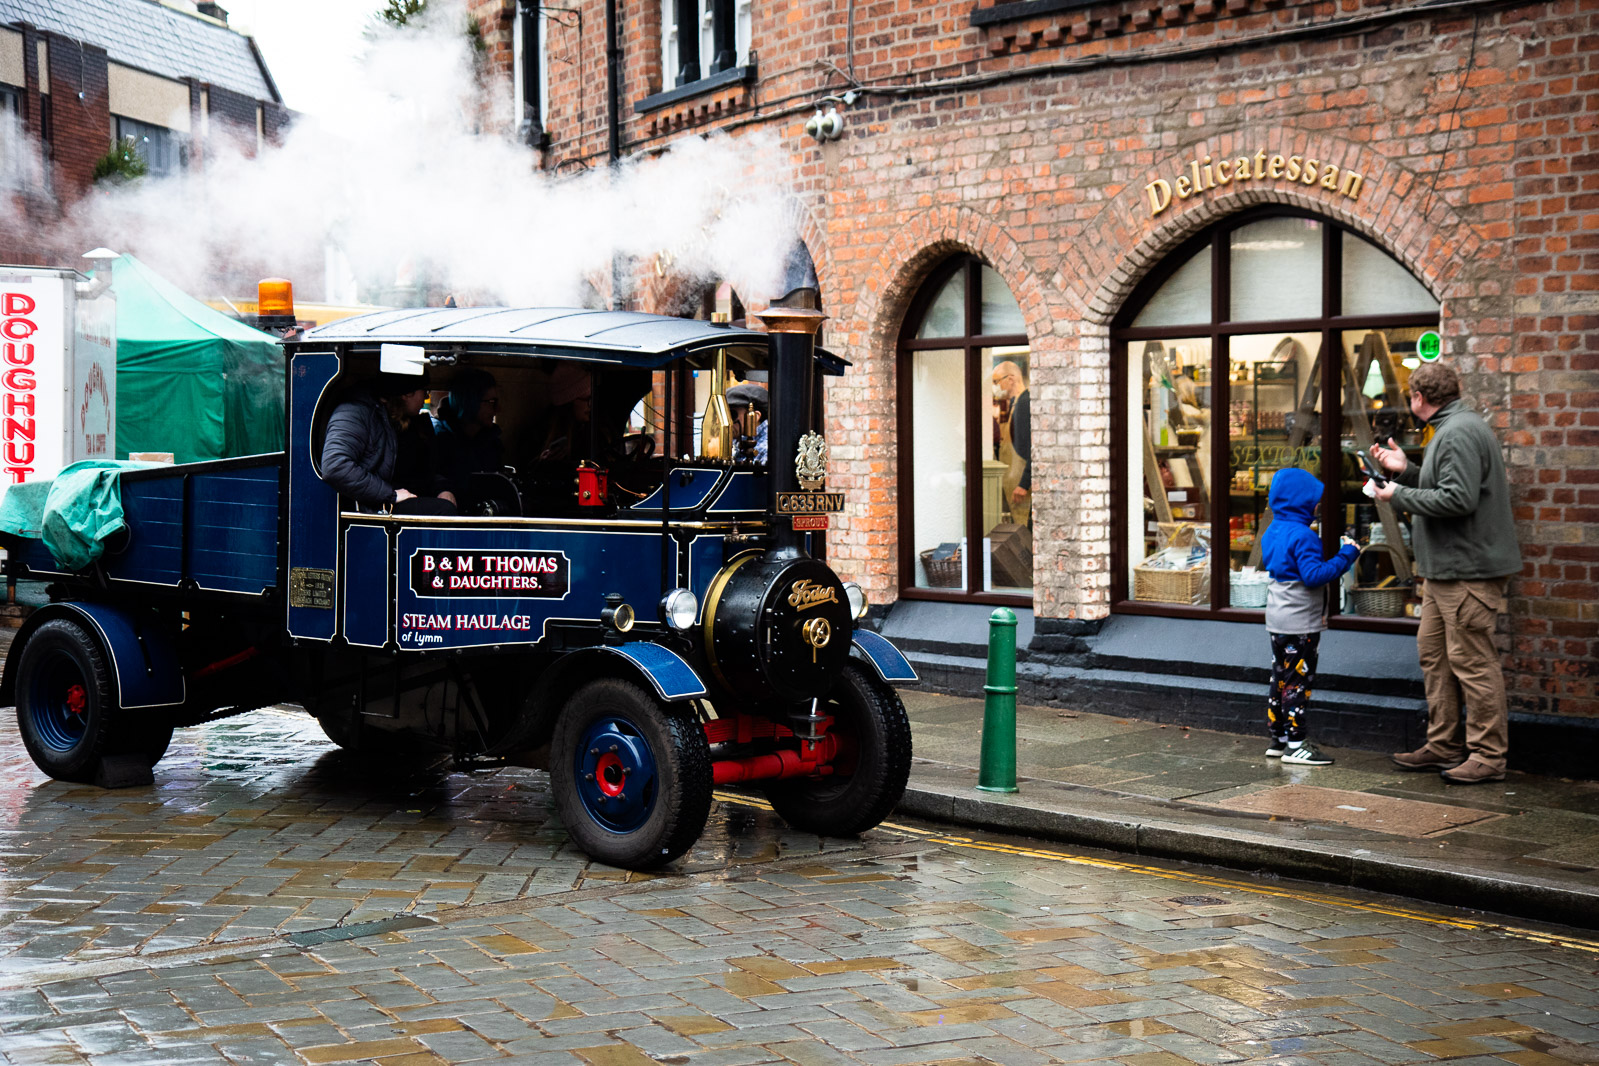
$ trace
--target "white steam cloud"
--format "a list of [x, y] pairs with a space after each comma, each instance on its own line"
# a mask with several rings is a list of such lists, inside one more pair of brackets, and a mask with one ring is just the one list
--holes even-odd
[[[510, 89], [503, 81], [480, 84], [460, 11], [446, 6], [424, 26], [381, 31], [372, 39], [355, 79], [322, 114], [300, 117], [280, 148], [267, 147], [255, 157], [213, 135], [201, 166], [177, 177], [97, 190], [78, 204], [70, 221], [78, 242], [131, 252], [194, 293], [207, 296], [268, 273], [290, 276], [300, 293], [320, 293], [325, 249], [336, 248], [370, 298], [409, 270], [476, 303], [567, 304], [580, 302], [587, 282], [604, 286], [614, 257], [631, 257], [645, 271], [658, 264], [686, 278], [729, 280], [747, 300], [778, 297], [784, 260], [796, 236], [787, 154], [770, 136], [680, 138], [665, 155], [628, 162], [613, 172], [602, 164], [565, 178], [535, 170], [532, 150], [490, 130], [513, 129], [509, 114], [494, 114], [491, 99], [509, 105]], [[591, 105], [584, 117], [589, 146], [603, 146], [603, 111]]]

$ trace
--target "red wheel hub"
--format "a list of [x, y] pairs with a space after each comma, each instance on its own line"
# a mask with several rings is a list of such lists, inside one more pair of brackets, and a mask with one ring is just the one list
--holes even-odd
[[68, 687], [65, 696], [65, 701], [69, 710], [76, 715], [84, 715], [86, 708], [86, 691], [81, 684], [73, 684]]
[[607, 796], [616, 796], [622, 793], [626, 784], [627, 769], [615, 752], [606, 752], [598, 761], [594, 774], [595, 785]]

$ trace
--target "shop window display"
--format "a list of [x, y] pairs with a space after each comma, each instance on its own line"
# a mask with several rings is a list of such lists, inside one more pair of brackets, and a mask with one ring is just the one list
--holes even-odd
[[1029, 603], [1032, 585], [1031, 434], [1033, 421], [1032, 368], [1021, 309], [1000, 275], [975, 257], [960, 256], [939, 266], [913, 304], [900, 343], [900, 474], [902, 511], [901, 566], [904, 595], [934, 598], [973, 598], [989, 602]]
[[1359, 454], [1389, 436], [1418, 459], [1423, 440], [1409, 412], [1405, 388], [1420, 335], [1437, 324], [1438, 306], [1418, 280], [1381, 248], [1329, 221], [1281, 208], [1268, 208], [1226, 221], [1175, 251], [1126, 305], [1113, 335], [1122, 369], [1113, 379], [1120, 394], [1117, 597], [1123, 610], [1203, 612], [1263, 609], [1266, 579], [1260, 568], [1259, 538], [1272, 519], [1267, 500], [1272, 478], [1282, 469], [1298, 466], [1321, 479], [1327, 491], [1317, 528], [1330, 552], [1345, 531], [1361, 543], [1361, 557], [1334, 599], [1333, 611], [1357, 626], [1365, 619], [1402, 617], [1415, 611], [1408, 517], [1365, 496]]
[[1212, 400], [1210, 343], [1207, 337], [1133, 343], [1129, 352], [1129, 395], [1136, 407], [1133, 416], [1140, 426], [1141, 469], [1139, 478], [1130, 480], [1129, 514], [1143, 514], [1142, 526], [1130, 525], [1130, 557], [1139, 561], [1133, 573], [1133, 598], [1158, 603], [1207, 603], [1209, 595], [1212, 446]]

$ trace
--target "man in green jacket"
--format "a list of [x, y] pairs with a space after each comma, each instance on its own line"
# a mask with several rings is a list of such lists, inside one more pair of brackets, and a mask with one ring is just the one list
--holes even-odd
[[1506, 579], [1522, 570], [1500, 445], [1485, 420], [1461, 402], [1459, 376], [1449, 367], [1432, 362], [1417, 369], [1409, 379], [1411, 411], [1435, 430], [1418, 471], [1400, 448], [1372, 445], [1373, 456], [1395, 479], [1375, 489], [1375, 497], [1412, 513], [1417, 573], [1424, 579], [1418, 649], [1429, 709], [1427, 744], [1415, 751], [1391, 756], [1401, 770], [1441, 770], [1444, 780], [1458, 785], [1504, 780], [1508, 745], [1508, 713], [1500, 657], [1493, 640], [1496, 616], [1504, 608]]

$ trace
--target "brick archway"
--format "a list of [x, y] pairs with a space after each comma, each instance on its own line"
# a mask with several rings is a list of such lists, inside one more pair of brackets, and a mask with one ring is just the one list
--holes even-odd
[[830, 435], [841, 443], [832, 453], [844, 487], [868, 504], [846, 518], [834, 546], [834, 560], [865, 585], [876, 603], [898, 597], [897, 542], [899, 534], [897, 448], [897, 343], [906, 310], [936, 264], [955, 254], [974, 254], [990, 265], [1012, 290], [1026, 323], [1031, 351], [1034, 404], [1035, 609], [1046, 614], [1071, 597], [1063, 591], [1074, 584], [1075, 553], [1068, 553], [1065, 539], [1077, 525], [1077, 494], [1064, 490], [1070, 456], [1064, 442], [1075, 438], [1077, 422], [1073, 379], [1072, 314], [1059, 291], [1046, 284], [1015, 238], [991, 218], [964, 207], [946, 206], [919, 213], [899, 228], [864, 272], [857, 275], [859, 290], [851, 313], [833, 339], [855, 362], [848, 375], [830, 387]]
[[1061, 265], [1060, 282], [1081, 310], [1084, 327], [1106, 326], [1138, 283], [1171, 250], [1207, 226], [1249, 207], [1264, 204], [1288, 204], [1321, 215], [1365, 236], [1406, 266], [1443, 303], [1467, 295], [1467, 264], [1494, 245], [1465, 221], [1441, 194], [1431, 192], [1429, 180], [1366, 146], [1325, 134], [1280, 127], [1260, 136], [1236, 131], [1198, 142], [1169, 159], [1185, 161], [1209, 155], [1221, 160], [1258, 152], [1313, 158], [1363, 175], [1362, 192], [1356, 200], [1300, 183], [1235, 183], [1172, 205], [1152, 219], [1144, 186], [1157, 178], [1172, 179], [1175, 170], [1169, 160], [1163, 170], [1148, 169], [1106, 206], [1097, 234], [1101, 239], [1068, 248]]

